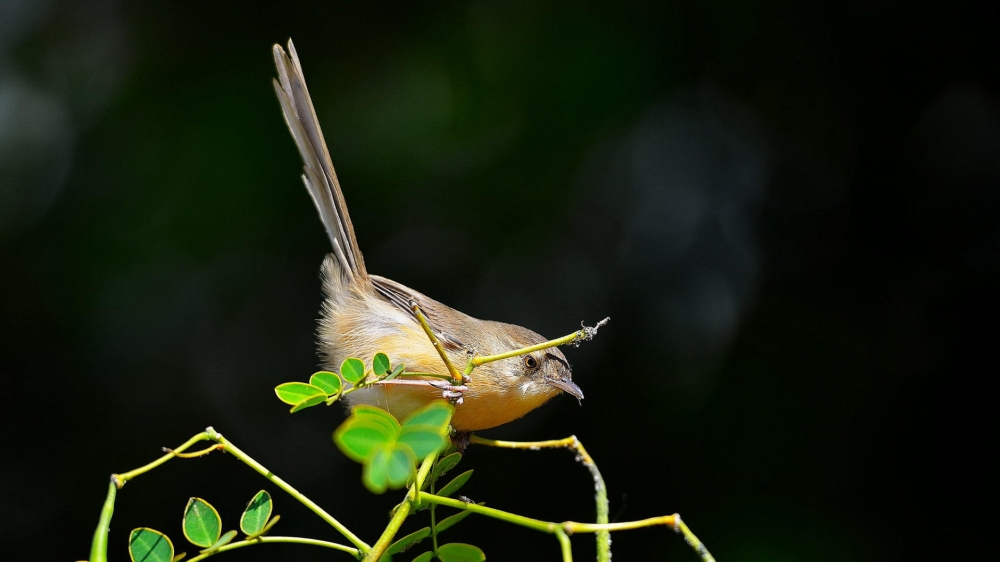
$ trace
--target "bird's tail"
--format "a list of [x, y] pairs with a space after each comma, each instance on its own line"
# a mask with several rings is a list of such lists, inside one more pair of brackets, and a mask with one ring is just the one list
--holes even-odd
[[279, 78], [273, 81], [275, 90], [281, 104], [285, 120], [304, 161], [303, 181], [318, 210], [319, 214], [332, 243], [334, 255], [341, 274], [349, 281], [362, 281], [368, 278], [362, 255], [358, 247], [353, 227], [346, 205], [305, 81], [301, 66], [293, 42], [289, 40], [287, 54], [278, 43], [272, 47]]

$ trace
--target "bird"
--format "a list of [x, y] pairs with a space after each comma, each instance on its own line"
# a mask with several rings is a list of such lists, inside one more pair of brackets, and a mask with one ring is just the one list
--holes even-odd
[[[289, 39], [287, 52], [277, 43], [272, 48], [278, 76], [273, 83], [285, 120], [304, 163], [302, 177], [332, 244], [332, 251], [324, 257], [321, 268], [323, 300], [317, 331], [317, 346], [323, 368], [334, 372], [346, 358], [354, 357], [366, 362], [368, 369], [376, 353], [384, 353], [395, 363], [405, 364], [406, 372], [451, 377], [449, 370], [420, 322], [422, 316], [452, 364], [465, 366], [469, 357], [496, 355], [541, 344], [549, 340], [529, 329], [511, 324], [474, 318], [395, 281], [368, 272], [354, 232], [345, 199], [322, 132], [293, 42]], [[440, 378], [411, 379], [399, 384], [371, 384], [344, 395], [349, 406], [365, 404], [383, 408], [399, 419], [445, 395], [458, 400], [450, 425], [460, 433], [493, 428], [518, 419], [564, 391], [582, 401], [584, 392], [572, 381], [571, 367], [564, 355], [556, 346], [480, 365], [458, 386], [442, 385]]]

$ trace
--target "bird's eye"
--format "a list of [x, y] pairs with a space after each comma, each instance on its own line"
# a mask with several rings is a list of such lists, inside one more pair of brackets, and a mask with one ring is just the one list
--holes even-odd
[[526, 355], [524, 358], [524, 364], [526, 368], [533, 369], [538, 367], [538, 360], [534, 357], [530, 355]]

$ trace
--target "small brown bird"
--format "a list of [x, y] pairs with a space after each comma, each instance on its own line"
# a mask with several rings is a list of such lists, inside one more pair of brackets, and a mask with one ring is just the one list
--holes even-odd
[[[324, 260], [321, 271], [325, 298], [318, 330], [320, 354], [328, 370], [337, 370], [344, 359], [353, 356], [369, 362], [378, 351], [387, 354], [393, 363], [405, 363], [406, 372], [451, 375], [424, 331], [412, 306], [416, 303], [453, 364], [464, 366], [470, 355], [490, 356], [547, 342], [541, 335], [520, 326], [473, 318], [394, 281], [367, 273], [342, 193], [305, 81], [293, 43], [289, 41], [287, 55], [280, 45], [274, 45], [273, 50], [279, 78], [273, 82], [289, 128], [304, 161], [303, 180], [317, 208], [334, 249]], [[465, 381], [465, 388], [445, 388], [445, 395], [456, 396], [455, 391], [464, 392], [452, 418], [452, 427], [463, 432], [495, 427], [520, 418], [562, 391], [582, 400], [584, 394], [572, 380], [570, 367], [562, 352], [553, 347], [480, 365]], [[443, 395], [438, 379], [369, 386], [347, 395], [350, 404], [369, 404], [384, 408], [399, 418]]]

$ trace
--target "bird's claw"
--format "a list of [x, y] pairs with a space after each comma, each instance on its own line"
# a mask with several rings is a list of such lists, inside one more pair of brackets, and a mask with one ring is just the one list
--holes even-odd
[[430, 385], [442, 390], [442, 396], [457, 405], [461, 405], [463, 402], [463, 398], [464, 392], [468, 390], [468, 387], [464, 385], [452, 385], [450, 382], [441, 380], [442, 381], [427, 381]]

